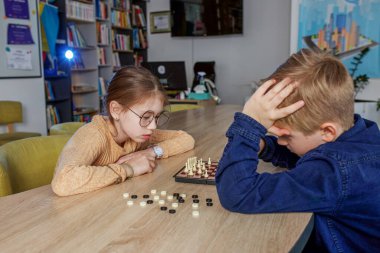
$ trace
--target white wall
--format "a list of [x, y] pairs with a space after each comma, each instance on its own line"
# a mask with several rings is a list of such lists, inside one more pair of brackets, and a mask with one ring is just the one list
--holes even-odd
[[[188, 86], [191, 85], [193, 77], [193, 66], [196, 61], [216, 61], [216, 84], [223, 103], [243, 104], [245, 98], [251, 93], [250, 84], [253, 80], [257, 81], [273, 72], [280, 63], [286, 60], [289, 55], [290, 41], [290, 20], [291, 0], [244, 0], [243, 4], [244, 12], [243, 35], [224, 36], [201, 38], [171, 38], [170, 33], [152, 34], [148, 30], [148, 39], [150, 46], [148, 50], [148, 61], [186, 61]], [[149, 12], [170, 10], [170, 0], [155, 0], [148, 3], [148, 18]]]
[[[9, 79], [0, 79], [0, 100], [13, 100], [21, 102], [23, 106], [23, 123], [19, 123], [15, 124], [15, 131], [21, 131], [38, 132], [44, 135], [48, 134], [47, 133], [46, 124], [45, 107], [44, 86], [42, 77], [41, 78], [37, 78]], [[7, 128], [3, 127], [0, 127], [0, 132], [5, 132]]]

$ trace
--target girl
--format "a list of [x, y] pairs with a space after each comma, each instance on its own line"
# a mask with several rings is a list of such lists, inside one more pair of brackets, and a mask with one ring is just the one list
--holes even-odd
[[91, 123], [85, 125], [76, 132], [64, 147], [58, 160], [52, 184], [53, 191], [60, 196], [65, 196], [93, 191], [113, 184], [120, 183], [129, 178], [152, 172], [156, 166], [155, 159], [164, 158], [191, 150], [194, 146], [194, 139], [188, 134], [182, 131], [166, 130], [155, 129], [167, 122], [170, 114], [162, 109], [168, 102], [163, 88], [156, 77], [146, 69], [139, 67], [126, 67], [119, 70], [112, 79], [108, 88], [108, 93], [106, 101], [108, 116], [94, 116]]

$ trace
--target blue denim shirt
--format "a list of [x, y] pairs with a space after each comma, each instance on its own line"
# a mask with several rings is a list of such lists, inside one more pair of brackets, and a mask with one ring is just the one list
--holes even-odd
[[[278, 145], [275, 137], [265, 136], [267, 131], [263, 126], [253, 119], [243, 113], [236, 113], [234, 121], [227, 132], [228, 142], [223, 153], [216, 176], [216, 185], [218, 194], [223, 207], [231, 211], [243, 213], [305, 212], [315, 212], [314, 228], [311, 236], [304, 250], [308, 252], [380, 252], [380, 133], [376, 124], [355, 114], [355, 124], [352, 128], [345, 132], [335, 141], [321, 145], [300, 157], [291, 152], [285, 147]], [[259, 143], [261, 138], [265, 138], [266, 146], [259, 157], [265, 161], [270, 161], [276, 166], [289, 167], [288, 171], [273, 174], [265, 173], [260, 174], [256, 172], [258, 163]]]

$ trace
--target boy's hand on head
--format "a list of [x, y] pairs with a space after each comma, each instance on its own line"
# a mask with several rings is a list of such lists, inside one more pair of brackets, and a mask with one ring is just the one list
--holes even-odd
[[263, 125], [266, 129], [270, 129], [275, 132], [282, 131], [272, 127], [274, 122], [279, 119], [287, 116], [293, 113], [302, 107], [305, 104], [302, 100], [295, 103], [286, 107], [278, 108], [278, 107], [286, 97], [288, 97], [296, 86], [288, 77], [277, 83], [274, 79], [266, 81], [263, 85], [259, 87], [256, 91], [245, 104], [242, 112], [247, 115], [251, 117]]

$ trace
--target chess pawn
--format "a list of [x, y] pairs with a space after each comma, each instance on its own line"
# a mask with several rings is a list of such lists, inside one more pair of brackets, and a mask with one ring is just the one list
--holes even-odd
[[188, 162], [185, 163], [185, 168], [184, 172], [187, 173], [188, 173]]
[[198, 165], [198, 169], [197, 174], [202, 175], [202, 166]]
[[189, 176], [193, 176], [194, 174], [192, 169], [190, 169], [187, 175]]
[[211, 165], [211, 158], [209, 156], [208, 161], [209, 168]]
[[[205, 170], [204, 177], [207, 178], [209, 177], [209, 175], [206, 169]], [[203, 165], [203, 167], [204, 167], [204, 166]]]

